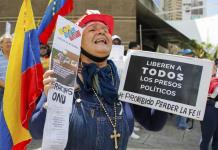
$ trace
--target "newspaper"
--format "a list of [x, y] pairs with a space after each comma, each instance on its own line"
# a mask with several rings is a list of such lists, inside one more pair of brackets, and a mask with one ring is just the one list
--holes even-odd
[[59, 150], [64, 149], [67, 143], [68, 138], [69, 118], [72, 109], [74, 90], [76, 79], [79, 60], [80, 51], [81, 43], [81, 28], [77, 26], [71, 22], [60, 16], [59, 15], [57, 22], [56, 29], [53, 42], [51, 58], [50, 63], [50, 69], [54, 70], [55, 75], [54, 75], [57, 80], [54, 84], [54, 88], [49, 90], [48, 95], [48, 105], [46, 118], [44, 130], [43, 134], [42, 149], [45, 150]]

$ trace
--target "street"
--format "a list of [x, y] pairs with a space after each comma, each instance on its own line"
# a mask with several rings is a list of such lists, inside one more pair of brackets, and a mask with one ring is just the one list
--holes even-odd
[[[175, 116], [169, 116], [168, 121], [164, 128], [159, 132], [151, 132], [144, 129], [142, 129], [138, 132], [136, 133], [140, 135], [140, 139], [139, 140], [135, 140], [130, 138], [127, 150], [199, 150], [199, 145], [201, 134], [199, 121], [194, 121], [194, 127], [191, 131], [185, 130], [180, 130], [175, 127]], [[29, 150], [40, 150], [41, 141], [38, 140], [34, 140], [32, 144], [31, 143], [28, 149]]]

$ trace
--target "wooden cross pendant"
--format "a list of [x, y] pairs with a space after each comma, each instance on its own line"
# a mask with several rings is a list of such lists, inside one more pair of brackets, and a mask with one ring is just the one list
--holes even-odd
[[115, 128], [114, 128], [112, 136], [111, 134], [111, 139], [114, 139], [115, 145], [115, 149], [117, 150], [118, 148], [118, 139], [120, 136], [119, 132], [118, 134], [117, 132]]

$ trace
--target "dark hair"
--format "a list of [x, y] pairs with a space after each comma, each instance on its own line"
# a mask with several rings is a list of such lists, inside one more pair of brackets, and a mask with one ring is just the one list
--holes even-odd
[[218, 59], [215, 59], [214, 62], [217, 67], [218, 64]]
[[129, 49], [131, 49], [138, 46], [139, 45], [136, 41], [132, 41], [130, 42], [129, 43]]
[[[121, 45], [121, 41], [122, 42], [119, 38], [116, 38], [112, 40], [112, 43], [115, 45]], [[116, 41], [118, 42], [115, 42]]]
[[51, 53], [51, 49], [49, 45], [48, 44], [44, 44], [40, 43], [40, 50], [43, 48], [47, 50], [47, 53], [44, 55], [43, 56], [41, 55], [43, 57], [49, 57]]

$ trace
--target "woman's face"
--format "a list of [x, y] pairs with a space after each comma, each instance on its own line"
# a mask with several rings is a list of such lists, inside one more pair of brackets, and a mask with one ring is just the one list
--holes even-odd
[[92, 22], [87, 24], [83, 32], [82, 39], [81, 47], [91, 54], [98, 57], [104, 57], [109, 55], [112, 47], [112, 41], [111, 36], [109, 32], [108, 27], [104, 24], [100, 22]]

